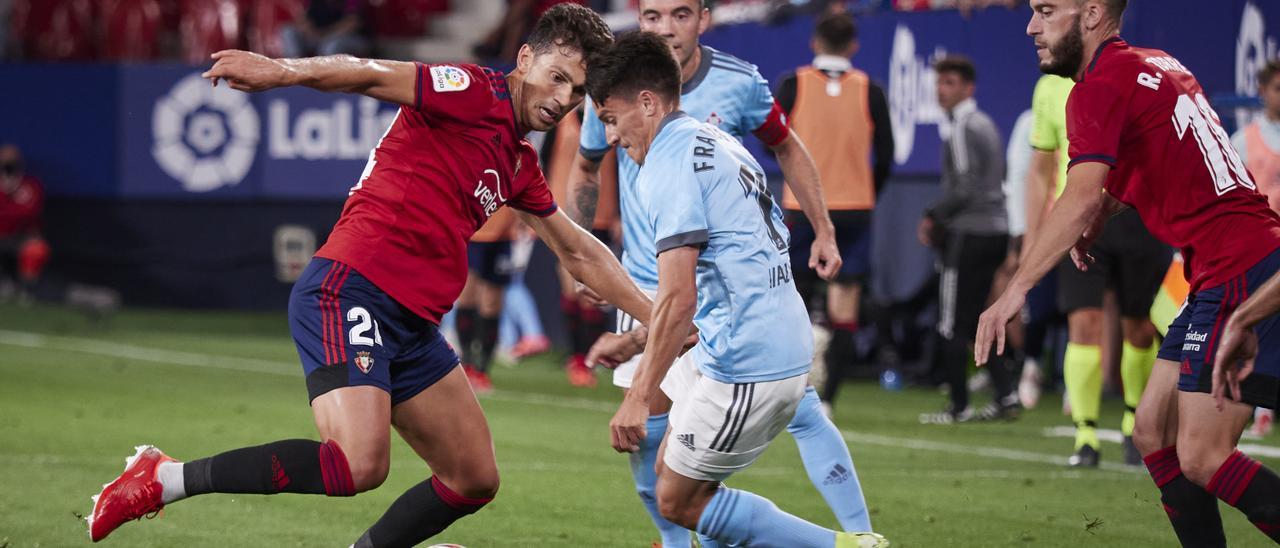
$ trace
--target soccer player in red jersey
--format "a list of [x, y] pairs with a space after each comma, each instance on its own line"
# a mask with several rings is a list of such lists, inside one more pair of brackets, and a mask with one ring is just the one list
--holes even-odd
[[510, 205], [552, 248], [575, 277], [630, 314], [647, 321], [652, 303], [629, 279], [611, 252], [557, 209], [525, 133], [549, 129], [584, 99], [586, 61], [612, 44], [612, 35], [598, 15], [586, 8], [568, 3], [550, 10], [538, 21], [510, 75], [473, 65], [435, 65], [360, 59], [347, 56], [276, 60], [241, 51], [220, 51], [206, 77], [245, 92], [300, 85], [322, 90], [357, 93], [402, 105], [394, 122], [374, 150], [329, 239], [296, 284], [288, 306], [291, 331], [298, 348], [321, 441], [295, 439], [240, 449], [180, 464], [153, 447], [143, 445], [122, 474], [98, 495], [89, 526], [92, 540], [100, 540], [125, 521], [139, 518], [181, 498], [207, 493], [301, 493], [349, 496], [378, 487], [388, 475], [391, 425], [427, 463], [435, 476], [409, 489], [355, 542], [354, 546], [407, 546], [419, 543], [491, 501], [499, 483], [490, 431], [456, 356], [438, 333], [438, 322], [458, 296], [467, 274], [466, 241], [499, 207]]
[[1134, 441], [1161, 492], [1161, 499], [1180, 542], [1188, 546], [1224, 546], [1225, 541], [1215, 496], [1242, 511], [1256, 526], [1274, 540], [1280, 540], [1280, 476], [1234, 449], [1254, 406], [1274, 408], [1280, 383], [1280, 337], [1274, 318], [1256, 324], [1259, 350], [1252, 374], [1241, 383], [1241, 400], [1226, 402], [1219, 411], [1211, 394], [1215, 346], [1233, 309], [1280, 268], [1280, 216], [1271, 210], [1237, 155], [1195, 77], [1184, 65], [1163, 51], [1133, 47], [1118, 36], [1126, 0], [1031, 0], [1033, 15], [1026, 32], [1034, 38], [1043, 72], [1071, 77], [1077, 82], [1067, 103], [1070, 162], [1067, 184], [1005, 293], [983, 314], [976, 338], [978, 363], [986, 363], [993, 343], [1003, 353], [1006, 323], [1022, 308], [1027, 291], [1068, 251], [1079, 268], [1089, 268], [1088, 248], [1111, 213], [1133, 206], [1153, 235], [1183, 251], [1192, 294], [1170, 328], [1137, 413]]

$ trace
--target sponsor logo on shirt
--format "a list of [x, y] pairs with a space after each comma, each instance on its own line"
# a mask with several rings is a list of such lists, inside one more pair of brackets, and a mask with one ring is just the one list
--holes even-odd
[[[477, 182], [477, 186], [473, 194], [477, 199], [484, 212], [486, 218], [490, 217], [500, 206], [506, 202], [506, 198], [502, 195], [500, 177], [497, 171], [493, 169], [485, 169], [482, 176]], [[493, 185], [491, 188], [484, 183], [491, 177]]]
[[430, 72], [433, 84], [433, 89], [437, 92], [447, 92], [462, 91], [468, 88], [470, 83], [470, 75], [464, 70], [458, 67], [443, 65], [430, 67]]

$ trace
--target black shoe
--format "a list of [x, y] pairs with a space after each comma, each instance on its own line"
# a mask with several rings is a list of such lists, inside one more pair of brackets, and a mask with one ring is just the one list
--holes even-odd
[[998, 421], [996, 420], [1010, 421], [1017, 420], [1023, 410], [1021, 403], [1016, 401], [1009, 403], [1003, 403], [991, 402], [974, 414], [974, 419], [981, 421]]
[[1143, 464], [1143, 460], [1142, 456], [1136, 447], [1131, 436], [1125, 436], [1123, 441], [1124, 459], [1125, 464], [1135, 466], [1139, 466]]
[[1083, 467], [1098, 468], [1100, 459], [1100, 452], [1092, 446], [1088, 445], [1083, 445], [1067, 460], [1070, 467]]

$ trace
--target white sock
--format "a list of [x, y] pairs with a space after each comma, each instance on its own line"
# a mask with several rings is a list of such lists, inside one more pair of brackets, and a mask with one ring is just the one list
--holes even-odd
[[186, 498], [183, 470], [183, 463], [179, 462], [164, 462], [157, 467], [157, 477], [163, 486], [162, 499], [163, 504], [168, 504]]

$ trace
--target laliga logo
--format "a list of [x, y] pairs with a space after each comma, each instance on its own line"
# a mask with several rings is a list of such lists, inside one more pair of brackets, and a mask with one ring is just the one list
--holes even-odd
[[[888, 98], [895, 143], [895, 163], [904, 164], [910, 157], [914, 148], [916, 125], [935, 124], [942, 118], [935, 91], [936, 76], [932, 68], [932, 63], [918, 55], [916, 42], [912, 30], [900, 24], [896, 29], [891, 53]], [[937, 58], [946, 53], [939, 47], [932, 57]]]
[[181, 182], [184, 189], [193, 192], [207, 192], [226, 186], [234, 186], [244, 179], [252, 165], [260, 133], [259, 117], [245, 94], [223, 87], [214, 88], [195, 72], [178, 81], [168, 94], [157, 101], [152, 118], [153, 140], [152, 154], [160, 168], [167, 174]]
[[[1246, 96], [1256, 96], [1258, 91], [1257, 72], [1271, 59], [1275, 59], [1277, 52], [1277, 41], [1266, 35], [1265, 24], [1262, 11], [1251, 1], [1246, 4], [1242, 17], [1236, 53], [1236, 94]], [[1246, 125], [1250, 120], [1250, 114], [1243, 109], [1237, 109], [1237, 125]]]

